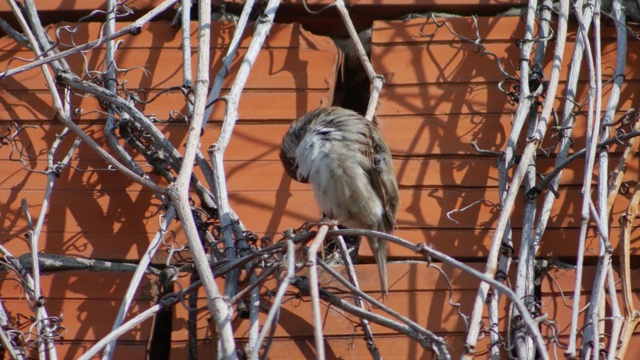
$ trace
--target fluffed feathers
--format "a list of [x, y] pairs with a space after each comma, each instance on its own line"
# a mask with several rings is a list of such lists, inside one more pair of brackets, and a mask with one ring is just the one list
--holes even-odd
[[[376, 126], [354, 111], [338, 107], [315, 109], [295, 121], [283, 138], [280, 153], [280, 157], [287, 174], [298, 181], [312, 184], [316, 201], [323, 212], [328, 216], [351, 228], [360, 228], [392, 233], [396, 220], [396, 215], [399, 203], [399, 194], [390, 152]], [[386, 267], [387, 243], [376, 238], [367, 238], [374, 253], [379, 272], [381, 288], [384, 294], [388, 294], [388, 287]]]

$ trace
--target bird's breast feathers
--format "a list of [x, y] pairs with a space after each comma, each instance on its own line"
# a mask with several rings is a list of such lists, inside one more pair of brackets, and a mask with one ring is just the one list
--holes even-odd
[[331, 135], [326, 131], [312, 132], [308, 133], [301, 142], [296, 152], [296, 157], [298, 168], [298, 176], [308, 178], [313, 187], [316, 200], [321, 210], [329, 216], [336, 219], [345, 220], [345, 225], [357, 228], [376, 228], [384, 210], [381, 200], [372, 188], [367, 167], [372, 167], [354, 145], [354, 143], [342, 140], [331, 140]]

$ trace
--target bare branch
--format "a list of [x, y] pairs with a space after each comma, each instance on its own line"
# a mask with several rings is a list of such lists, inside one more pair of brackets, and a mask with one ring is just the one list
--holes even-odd
[[316, 353], [316, 359], [321, 360], [325, 360], [324, 344], [322, 332], [322, 323], [320, 311], [320, 300], [318, 287], [314, 285], [319, 283], [317, 271], [317, 254], [318, 250], [323, 243], [327, 232], [330, 228], [326, 225], [322, 225], [319, 230], [308, 251], [308, 264], [309, 268], [310, 284], [315, 284], [310, 286], [310, 290], [313, 314], [314, 333], [314, 337]]
[[[358, 281], [351, 257], [350, 253], [342, 236], [338, 236], [334, 238], [338, 245], [349, 279], [350, 284], [357, 289], [359, 289]], [[361, 324], [365, 337], [367, 343], [367, 347], [371, 354], [373, 360], [382, 360], [379, 351], [375, 344], [372, 331], [368, 320], [360, 317]], [[354, 296], [355, 305], [365, 311], [364, 303], [359, 295], [359, 291], [354, 290], [352, 292]]]
[[[112, 331], [116, 330], [123, 322], [127, 314], [143, 276], [148, 270], [149, 265], [168, 228], [175, 216], [175, 208], [171, 205], [164, 216], [164, 222], [161, 223], [159, 228], [139, 263], [131, 280], [125, 294], [112, 328]], [[113, 355], [113, 350], [116, 344], [115, 341], [108, 344], [103, 353], [102, 359], [110, 359]]]
[[189, 183], [192, 176], [194, 161], [200, 145], [201, 125], [204, 120], [204, 116], [209, 78], [211, 5], [210, 0], [205, 0], [198, 3], [199, 24], [198, 37], [198, 59], [194, 95], [195, 102], [192, 123], [187, 136], [187, 142], [182, 164], [176, 182], [169, 187], [169, 195], [176, 208], [178, 215], [182, 222], [185, 231], [198, 273], [205, 287], [208, 308], [218, 329], [220, 348], [220, 359], [237, 359], [231, 323], [231, 309], [221, 295], [216, 284], [195, 224], [194, 218], [189, 205]]
[[372, 86], [369, 102], [365, 116], [365, 118], [371, 121], [374, 117], [378, 102], [380, 92], [384, 83], [384, 77], [376, 73], [373, 68], [364, 48], [359, 38], [345, 5], [344, 0], [335, 0], [335, 4], [353, 43], [355, 45], [358, 57], [366, 72]]
[[[230, 250], [229, 255], [233, 260], [235, 256], [235, 249], [238, 248], [244, 251], [245, 243], [238, 225], [239, 219], [229, 204], [224, 165], [224, 154], [231, 138], [232, 133], [238, 118], [238, 106], [241, 94], [248, 78], [250, 71], [267, 36], [270, 31], [280, 1], [270, 0], [267, 4], [264, 12], [257, 21], [253, 37], [228, 95], [225, 99], [226, 107], [225, 117], [218, 141], [210, 146], [208, 151], [214, 171], [214, 190], [218, 204], [218, 213], [220, 220], [225, 247], [225, 251]], [[235, 270], [227, 279], [225, 286], [225, 294], [230, 297], [234, 296], [237, 291], [237, 281], [239, 274], [239, 270]], [[233, 233], [237, 235], [234, 244]], [[241, 34], [242, 29], [235, 30]], [[254, 329], [253, 335], [257, 334]]]
[[[586, 238], [586, 234], [590, 213], [589, 204], [591, 201], [590, 195], [591, 183], [600, 128], [599, 118], [600, 114], [600, 93], [598, 93], [597, 77], [594, 57], [591, 51], [590, 41], [588, 36], [586, 23], [581, 12], [582, 1], [575, 4], [576, 11], [574, 12], [577, 18], [587, 61], [586, 61], [589, 77], [588, 107], [587, 118], [587, 150], [585, 163], [585, 172], [581, 191], [584, 195], [582, 199], [580, 233], [578, 242], [576, 272], [572, 313], [571, 319], [574, 324], [578, 322], [578, 315], [579, 302], [582, 286], [582, 281], [584, 258], [584, 251]], [[568, 357], [576, 357], [577, 335], [578, 326], [573, 326], [570, 331], [569, 345], [565, 353]], [[589, 3], [587, 8], [589, 8], [594, 4]], [[587, 343], [583, 337], [583, 345]]]
[[275, 319], [278, 315], [283, 297], [289, 285], [295, 279], [295, 250], [293, 241], [287, 237], [286, 242], [287, 250], [286, 255], [283, 255], [286, 262], [287, 274], [279, 286], [274, 300], [262, 329], [257, 339], [257, 345], [252, 350], [249, 357], [250, 360], [258, 360], [259, 358], [258, 353], [260, 349], [260, 345], [264, 340]]
[[219, 97], [222, 87], [223, 82], [229, 71], [233, 60], [241, 43], [242, 36], [246, 28], [249, 17], [253, 9], [254, 0], [246, 0], [243, 6], [243, 10], [239, 19], [236, 25], [236, 29], [230, 42], [227, 52], [222, 60], [222, 66], [216, 75], [212, 89], [207, 100], [207, 106], [204, 117], [203, 127], [209, 119], [214, 109], [215, 100]]
[[624, 321], [621, 332], [620, 339], [620, 345], [616, 353], [616, 357], [623, 359], [630, 343], [633, 332], [640, 322], [640, 312], [635, 307], [633, 300], [631, 277], [630, 271], [632, 267], [630, 258], [631, 252], [630, 241], [631, 243], [631, 233], [633, 229], [633, 224], [638, 215], [638, 205], [640, 202], [640, 182], [637, 182], [635, 187], [633, 196], [630, 200], [626, 211], [620, 218], [621, 229], [620, 230], [620, 274], [622, 282], [622, 288], [624, 316]]

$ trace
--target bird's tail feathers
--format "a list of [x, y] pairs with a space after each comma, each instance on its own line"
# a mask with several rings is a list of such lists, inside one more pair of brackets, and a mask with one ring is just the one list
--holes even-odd
[[388, 285], [387, 266], [386, 268], [387, 260], [387, 256], [388, 250], [386, 241], [375, 238], [370, 238], [369, 243], [375, 258], [379, 274], [379, 278], [381, 290], [383, 297], [388, 296]]

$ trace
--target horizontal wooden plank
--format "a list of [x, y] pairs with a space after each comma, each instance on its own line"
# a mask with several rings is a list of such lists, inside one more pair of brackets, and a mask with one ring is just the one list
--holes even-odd
[[[115, 232], [93, 233], [83, 231], [79, 229], [71, 232], [42, 232], [38, 246], [38, 250], [43, 253], [111, 260], [122, 260], [137, 261], [145, 254], [155, 233], [136, 233], [126, 234]], [[166, 264], [171, 249], [176, 250], [186, 244], [186, 238], [180, 226], [174, 223], [165, 237], [166, 245], [162, 244], [158, 247], [152, 262], [156, 264]], [[14, 256], [30, 253], [30, 245], [25, 238], [25, 233], [18, 230], [9, 232], [1, 236], [2, 245]], [[175, 254], [174, 261], [182, 260], [191, 256], [183, 254]]]
[[[399, 44], [420, 44], [444, 42], [451, 43], [460, 43], [465, 42], [460, 36], [469, 39], [475, 40], [479, 34], [482, 45], [498, 41], [508, 41], [515, 42], [524, 38], [525, 30], [525, 20], [518, 16], [479, 16], [474, 19], [470, 17], [451, 17], [447, 18], [437, 17], [435, 19], [430, 16], [424, 16], [405, 20], [377, 20], [373, 22], [372, 45], [379, 46]], [[602, 38], [610, 38], [615, 36], [615, 27], [610, 24], [602, 24]], [[465, 6], [474, 7], [481, 12], [481, 7], [498, 5], [492, 1], [487, 4], [469, 1]], [[577, 33], [577, 26], [572, 21], [569, 25], [567, 38], [571, 41]], [[504, 2], [507, 7], [517, 7], [519, 4]], [[447, 27], [442, 25], [445, 21], [454, 34]], [[537, 23], [533, 33], [537, 34]], [[520, 3], [521, 6], [526, 7], [526, 3]]]
[[[287, 24], [274, 22], [262, 48], [316, 49], [321, 50], [335, 50], [335, 44], [328, 37], [316, 35], [304, 30], [300, 24], [296, 23]], [[153, 21], [144, 25], [140, 34], [132, 37], [126, 37], [122, 49], [131, 48], [143, 48], [156, 47], [164, 49], [171, 48], [180, 49], [182, 42], [181, 36], [177, 35], [180, 30], [170, 26], [170, 21]], [[211, 32], [212, 36], [211, 43], [211, 48], [227, 48], [235, 31], [235, 24], [231, 22], [216, 21], [211, 23]], [[85, 32], [79, 31], [84, 36], [88, 36], [86, 40], [82, 39], [81, 41], [89, 41], [99, 37], [99, 27], [102, 23], [87, 23]], [[240, 48], [248, 48], [253, 38], [253, 31], [245, 31], [241, 39]], [[197, 37], [198, 25], [197, 21], [191, 21], [191, 35], [190, 40], [193, 47], [197, 46]], [[128, 22], [117, 22], [117, 29], [128, 25]], [[254, 23], [249, 23], [248, 28], [252, 27]]]
[[[546, 295], [557, 294], [561, 291], [565, 294], [573, 294], [575, 289], [575, 282], [577, 272], [575, 268], [560, 268], [549, 271], [541, 283], [541, 292]], [[581, 291], [591, 294], [597, 270], [597, 266], [585, 266], [582, 271]], [[634, 291], [640, 290], [640, 269], [630, 269], [631, 286]], [[613, 265], [614, 277], [618, 291], [622, 289], [620, 281], [620, 270], [618, 265]]]
[[[473, 0], [398, 0], [393, 2], [396, 5], [441, 5], [445, 4], [458, 5], [464, 5], [468, 6], [475, 5], [479, 5], [492, 6], [508, 4], [512, 6], [526, 4], [523, 0], [507, 0], [503, 1], [491, 0], [487, 1]], [[357, 6], [360, 5], [378, 5], [379, 8], [380, 3], [376, 0], [349, 0], [349, 5]], [[312, 5], [327, 4], [331, 4], [330, 0], [309, 0], [308, 4]], [[304, 0], [282, 0], [283, 4], [292, 4], [301, 5]], [[234, 2], [238, 3], [243, 0], [229, 0], [231, 1], [224, 1], [230, 3]]]
[[[54, 188], [58, 191], [74, 191], [91, 189], [97, 191], [110, 191], [141, 190], [142, 186], [130, 180], [117, 171], [110, 169], [104, 161], [96, 160], [76, 161], [71, 163], [60, 172], [60, 176], [54, 180]], [[21, 163], [16, 161], [6, 161], [0, 160], [0, 166], [6, 174], [0, 180], [0, 189], [43, 190], [47, 185], [47, 175], [43, 173], [47, 168], [47, 161], [41, 162], [31, 161], [27, 170], [23, 168]], [[151, 179], [162, 185], [166, 185], [164, 179], [154, 174], [150, 174]], [[138, 163], [143, 169], [150, 170], [149, 166], [144, 163]]]
[[[147, 225], [157, 229], [157, 210], [160, 203], [151, 193], [147, 192], [101, 194], [92, 192], [59, 192], [53, 191], [51, 199], [52, 207], [49, 211], [43, 231], [52, 231], [57, 232], [82, 230], [85, 237], [92, 233], [106, 233], [111, 234], [122, 233], [147, 233]], [[0, 192], [0, 216], [3, 232], [1, 236], [5, 238], [26, 231], [24, 216], [19, 208], [22, 198], [26, 199], [33, 217], [38, 215], [44, 193], [39, 191], [4, 191]]]
[[[498, 202], [498, 192], [494, 189], [437, 189], [411, 190], [407, 189], [400, 192], [401, 203], [397, 218], [399, 228], [449, 228], [453, 229], [468, 228], [490, 228], [494, 226], [500, 212], [486, 201], [464, 212], [451, 214], [451, 218], [459, 222], [447, 219], [446, 214], [453, 210], [462, 208], [482, 199], [491, 200], [494, 204]], [[311, 191], [284, 192], [268, 192], [236, 193], [230, 194], [231, 204], [247, 227], [259, 232], [274, 233], [289, 227], [297, 227], [305, 221], [317, 221], [320, 215]], [[579, 227], [581, 197], [579, 189], [563, 190], [559, 192], [561, 201], [556, 201], [551, 211], [549, 227]], [[618, 226], [617, 220], [626, 205], [621, 199], [614, 207], [612, 227]], [[512, 219], [518, 228], [522, 217], [522, 207], [517, 205]]]
[[[486, 51], [495, 55], [492, 56], [484, 55], [470, 43], [452, 43], [400, 44], [392, 46], [372, 46], [371, 53], [372, 64], [375, 70], [385, 76], [385, 85], [405, 85], [447, 83], [495, 83], [505, 80], [505, 76], [500, 70], [498, 63], [503, 67], [504, 71], [512, 76], [516, 76], [515, 70], [511, 68], [509, 64], [517, 64], [520, 58], [520, 50], [514, 41], [484, 44]], [[604, 78], [609, 78], [613, 76], [616, 65], [617, 49], [615, 41], [608, 41], [602, 44], [602, 66]], [[633, 65], [637, 62], [640, 51], [640, 45], [636, 42], [630, 42], [627, 51], [627, 65], [624, 71], [625, 80], [636, 80], [640, 75]], [[566, 81], [568, 77], [571, 55], [574, 50], [575, 42], [569, 42], [566, 46], [564, 54], [565, 59], [560, 69], [560, 81]], [[544, 67], [543, 74], [550, 77], [553, 57], [553, 52], [551, 47], [543, 63]], [[588, 72], [581, 72], [580, 80], [588, 82]]]
[[[473, 20], [467, 17], [436, 18], [422, 17], [405, 21], [393, 20], [375, 20], [372, 27], [372, 47], [381, 47], [386, 45], [432, 43], [443, 42], [454, 43], [460, 43], [462, 40], [451, 32], [444, 26], [437, 25], [446, 22], [453, 31], [466, 38], [475, 39], [477, 35]], [[515, 41], [523, 38], [525, 30], [525, 23], [518, 17], [509, 16], [503, 17], [482, 17], [477, 18], [478, 28], [481, 32], [483, 42], [500, 41]]]
[[[382, 116], [402, 115], [409, 116], [439, 114], [443, 115], [474, 114], [481, 116], [490, 113], [515, 113], [515, 107], [509, 104], [507, 100], [507, 95], [498, 88], [498, 83], [437, 83], [425, 85], [386, 86], [381, 90], [377, 115]], [[625, 109], [633, 108], [640, 99], [640, 94], [637, 90], [637, 81], [628, 81], [623, 85], [618, 109]], [[579, 104], [586, 98], [588, 86], [586, 82], [580, 82], [576, 94]], [[564, 96], [566, 83], [559, 83], [557, 96]], [[610, 87], [603, 87], [603, 98], [608, 98], [610, 93]], [[563, 101], [556, 99], [554, 103], [554, 108], [559, 108]]]
[[[464, 157], [455, 159], [445, 158], [403, 158], [393, 160], [399, 186], [404, 187], [449, 187], [453, 186], [468, 187], [497, 187], [499, 183], [498, 178], [497, 160], [492, 158], [476, 157]], [[584, 183], [584, 161], [580, 159], [565, 168], [560, 177], [560, 185], [579, 185]], [[554, 167], [556, 159], [541, 158], [536, 161], [536, 170], [542, 174], [548, 174]], [[625, 180], [633, 180], [638, 178], [638, 169], [640, 165], [640, 158], [635, 158], [629, 162], [627, 171], [625, 175]], [[612, 156], [609, 165], [611, 172], [615, 169], [620, 161], [620, 157]], [[513, 167], [508, 173], [510, 179], [517, 167]], [[597, 169], [593, 175], [593, 181], [597, 181]]]
[[[63, 318], [61, 325], [65, 327], [64, 340], [97, 341], [108, 334], [116, 317], [121, 300], [96, 300], [52, 299], [46, 301], [47, 310], [49, 315]], [[119, 339], [123, 341], [145, 341], [150, 337], [151, 321], [146, 321], [136, 326], [130, 331], [124, 333]], [[3, 301], [6, 310], [13, 317], [24, 316], [28, 319], [33, 313], [25, 299]], [[147, 309], [154, 304], [144, 301], [134, 301], [131, 306], [129, 314], [134, 316]], [[31, 325], [29, 321], [20, 320], [19, 330], [24, 331]]]
[[[456, 291], [477, 290], [480, 281], [471, 275], [450, 265], [436, 262], [429, 264], [425, 262], [397, 262], [388, 264], [389, 293], [422, 292], [426, 291], [439, 292], [452, 289]], [[355, 268], [361, 290], [377, 298], [380, 290], [377, 272], [377, 264], [356, 264]], [[319, 269], [319, 282], [325, 287], [346, 292], [350, 291], [342, 285], [323, 269]], [[468, 262], [468, 266], [479, 271], [484, 271], [485, 264], [480, 262], [476, 263]], [[335, 266], [334, 269], [344, 277], [348, 278], [344, 266]], [[446, 273], [447, 279], [441, 274]]]
[[[491, 228], [497, 220], [500, 211], [486, 201], [461, 213], [450, 213], [451, 220], [445, 215], [453, 210], [461, 209], [479, 200], [485, 199], [497, 204], [499, 195], [497, 189], [437, 189], [404, 189], [400, 191], [401, 203], [397, 217], [399, 228]], [[280, 224], [286, 226], [296, 219], [314, 221], [318, 213], [314, 205], [314, 198], [312, 192], [295, 191], [272, 194], [262, 192], [246, 193], [236, 193], [231, 196], [235, 204], [235, 210], [250, 229], [267, 229], [267, 233], [271, 232], [271, 222], [278, 218], [283, 220]], [[581, 197], [579, 189], [559, 190], [560, 200], [555, 203], [551, 211], [549, 227], [579, 227]], [[617, 226], [617, 220], [626, 205], [621, 199], [614, 205], [612, 226]], [[519, 224], [522, 217], [522, 203], [517, 204], [513, 218], [513, 224]], [[285, 209], [283, 218], [278, 209]]]
[[[504, 151], [512, 128], [513, 116], [505, 114], [469, 114], [458, 115], [419, 115], [397, 116], [379, 116], [377, 120], [382, 134], [394, 155], [411, 156], [450, 155], [478, 155], [477, 151], [470, 145], [473, 141], [480, 149], [498, 152]], [[586, 135], [586, 116], [578, 113], [572, 132], [573, 141], [569, 152], [572, 153], [585, 147]], [[558, 144], [559, 134], [553, 129], [548, 129], [547, 135], [542, 144], [541, 148], [551, 147]], [[615, 144], [610, 147], [611, 152], [621, 153], [625, 147]], [[527, 131], [525, 126], [520, 138], [520, 143], [524, 144]], [[619, 112], [616, 119], [623, 115]]]
[[[117, 171], [109, 170], [104, 161], [96, 160], [74, 161], [62, 170], [60, 177], [55, 179], [54, 187], [58, 191], [76, 191], [82, 188], [98, 191], [107, 191], [142, 190], [142, 186], [130, 180]], [[284, 172], [280, 161], [228, 161], [225, 167], [227, 172], [228, 190], [233, 191], [260, 190], [276, 190]], [[25, 170], [20, 162], [0, 160], [0, 166], [6, 174], [4, 178], [0, 179], [0, 189], [42, 190], [46, 188], [47, 178], [45, 174], [32, 172]], [[46, 171], [47, 162], [31, 162], [29, 170]], [[159, 184], [164, 186], [168, 184], [164, 179], [148, 171], [150, 178]], [[296, 182], [291, 182], [292, 189], [302, 190], [308, 189], [307, 185]], [[150, 166], [142, 162], [138, 164], [145, 170], [151, 170]], [[199, 177], [200, 172], [196, 170]]]
[[[180, 49], [182, 41], [180, 27], [171, 27], [171, 22], [164, 19], [145, 23], [139, 34], [132, 36], [124, 36], [119, 39], [123, 41], [119, 48], [121, 50], [136, 48], [148, 49], [149, 48]], [[306, 48], [327, 49], [334, 49], [335, 46], [331, 40], [305, 31], [300, 24], [290, 24], [274, 23], [263, 47], [272, 48], [283, 48], [302, 49]], [[54, 39], [59, 39], [61, 44], [60, 49], [64, 50], [72, 44], [79, 45], [95, 40], [101, 36], [101, 22], [85, 22], [81, 23], [69, 22], [60, 22], [47, 27], [50, 36]], [[235, 30], [235, 24], [231, 22], [211, 22], [211, 48], [227, 48]], [[0, 40], [0, 51], [14, 51], [22, 48], [11, 39], [6, 37]], [[194, 21], [191, 24], [191, 35], [190, 40], [193, 47], [197, 47], [197, 39], [198, 23]], [[253, 36], [253, 31], [248, 31], [243, 34], [240, 48], [248, 48]], [[119, 20], [116, 24], [116, 31], [132, 23]], [[154, 2], [161, 3], [157, 0], [136, 0], [133, 5]], [[92, 11], [101, 8], [105, 8], [106, 2], [102, 0], [100, 5], [89, 9]], [[72, 34], [67, 30], [60, 31], [56, 35], [56, 29], [67, 27], [76, 31]], [[64, 7], [59, 6], [53, 9], [64, 10]], [[95, 0], [85, 2], [88, 4], [95, 3]], [[41, 5], [37, 4], [35, 8], [39, 9]], [[49, 1], [38, 1], [45, 4]], [[7, 7], [6, 3], [0, 6]], [[77, 4], [73, 6], [82, 6]]]
[[[320, 90], [331, 91], [335, 85], [338, 54], [336, 50], [318, 50], [306, 49], [302, 50], [278, 49], [263, 49], [256, 59], [245, 86], [246, 90], [268, 89], [273, 90]], [[134, 48], [132, 49], [122, 49], [116, 53], [115, 60], [119, 68], [129, 70], [117, 74], [118, 83], [126, 83], [127, 90], [134, 91], [141, 89], [146, 91], [161, 90], [172, 87], [181, 87], [183, 83], [183, 62], [181, 49], [150, 48]], [[47, 91], [46, 83], [41, 71], [28, 71], [3, 80], [3, 88], [7, 91]], [[67, 60], [73, 73], [82, 74], [87, 69], [98, 69], [104, 58], [106, 52], [95, 50], [89, 54], [68, 56]], [[222, 89], [230, 89], [246, 53], [246, 49], [240, 49], [234, 58], [228, 75], [222, 85]], [[213, 84], [218, 71], [222, 68], [222, 61], [227, 52], [224, 48], [211, 51], [210, 84]], [[197, 64], [197, 56], [191, 57], [192, 79], [195, 79]], [[13, 52], [12, 56], [26, 58], [32, 56], [30, 51]], [[9, 64], [8, 60], [0, 62], [0, 69], [6, 68]], [[293, 60], [291, 53], [295, 53]]]
[[[279, 152], [281, 141], [289, 126], [289, 122], [298, 116], [296, 114], [284, 123], [261, 122], [257, 132], [255, 123], [240, 123], [235, 127], [233, 135], [225, 153], [225, 160], [229, 161], [242, 160], [252, 161], [269, 160], [279, 160]], [[39, 160], [46, 161], [48, 152], [56, 137], [64, 128], [61, 124], [54, 122], [19, 123], [26, 128], [16, 137], [19, 147], [15, 151], [9, 146], [0, 147], [0, 159], [17, 159], [21, 156], [31, 168], [41, 169], [30, 160]], [[183, 152], [189, 125], [183, 123], [157, 124], [159, 130], [174, 146], [177, 150]], [[205, 130], [200, 140], [202, 153], [208, 158], [207, 148], [217, 141], [221, 130], [221, 122], [211, 122], [205, 125]], [[79, 127], [106, 150], [112, 152], [106, 144], [104, 133], [104, 125], [88, 122], [81, 122]], [[77, 151], [72, 155], [72, 160], [101, 160], [103, 159], [82, 141]], [[67, 153], [76, 136], [72, 133], [66, 137], [60, 146], [56, 155], [57, 161]], [[121, 140], [121, 145], [126, 147], [135, 159], [142, 161], [145, 160]], [[302, 109], [294, 110], [302, 115], [313, 108], [306, 106]], [[0, 125], [0, 131], [8, 131], [9, 123]]]
[[[40, 280], [42, 295], [48, 300], [54, 299], [75, 300], [108, 300], [117, 302], [121, 301], [134, 273], [104, 272], [95, 272], [75, 270], [73, 271], [63, 271], [55, 273], [42, 273]], [[3, 300], [25, 300], [24, 294], [21, 287], [17, 286], [15, 282], [5, 280], [14, 278], [12, 273], [2, 271], [0, 277], [5, 281], [0, 281], [0, 292]], [[144, 276], [134, 299], [138, 301], [155, 301], [151, 294], [152, 281], [151, 276]]]
[[[540, 313], [547, 314], [549, 319], [553, 319], [554, 323], [553, 327], [557, 330], [556, 334], [563, 336], [568, 336], [572, 328], [576, 327], [583, 329], [589, 321], [585, 320], [588, 314], [588, 302], [590, 296], [581, 294], [579, 303], [580, 309], [586, 308], [587, 310], [580, 312], [578, 316], [578, 323], [572, 322], [571, 308], [573, 304], [573, 297], [563, 297], [561, 291], [566, 289], [557, 289], [554, 294], [547, 295], [543, 295], [541, 299], [541, 304]], [[640, 295], [635, 291], [632, 295], [634, 306], [637, 309], [640, 305]], [[608, 329], [611, 324], [611, 318], [604, 321]], [[623, 304], [621, 295], [618, 295], [618, 301], [620, 307]], [[640, 329], [636, 328], [633, 332], [640, 335]], [[610, 302], [607, 298], [607, 308], [610, 308]], [[578, 335], [580, 338], [583, 332], [579, 331]], [[577, 342], [581, 344], [581, 338]], [[605, 334], [609, 337], [609, 333]]]
[[[238, 110], [240, 120], [284, 120], [291, 122], [298, 117], [313, 109], [331, 104], [333, 96], [332, 92], [322, 90], [286, 91], [265, 89], [265, 90], [244, 91]], [[0, 107], [0, 123], [6, 123], [15, 121], [21, 124], [33, 121], [54, 121], [50, 92], [40, 91], [8, 91], [0, 86], [0, 95], [3, 99], [5, 106]], [[147, 116], [154, 117], [161, 121], [175, 121], [188, 114], [184, 96], [181, 92], [164, 93], [142, 108], [137, 108]], [[97, 120], [104, 121], [106, 116], [97, 99], [90, 97], [83, 97], [73, 95], [71, 103], [74, 108], [79, 110], [78, 117], [82, 120]], [[220, 101], [215, 107], [209, 121], [216, 120], [221, 121], [224, 117], [224, 107]], [[149, 100], [160, 93], [153, 91], [146, 95]], [[272, 106], [275, 104], [288, 104], [288, 106]], [[225, 90], [220, 96], [227, 95]]]
[[[54, 344], [59, 358], [62, 359], [76, 359], [85, 354], [97, 342], [85, 341], [78, 341], [70, 340], [65, 338], [64, 340]], [[137, 360], [144, 359], [147, 354], [147, 346], [146, 342], [119, 341], [114, 349], [113, 358], [125, 360]], [[91, 358], [94, 360], [100, 359], [102, 354], [98, 353], [99, 354]], [[37, 351], [32, 355], [37, 358]]]
[[[441, 292], [445, 290], [464, 291], [477, 289], [479, 280], [473, 276], [448, 264], [436, 262], [413, 262], [397, 262], [389, 263], [387, 268], [391, 293], [420, 292]], [[358, 277], [360, 289], [375, 298], [381, 297], [376, 264], [355, 264], [354, 268]], [[318, 268], [319, 283], [323, 286], [338, 294], [351, 292], [322, 268]], [[468, 262], [466, 266], [482, 272], [486, 264], [482, 262]], [[240, 276], [239, 287], [249, 286], [249, 280], [244, 271]], [[262, 286], [269, 288], [277, 286], [276, 280], [270, 276]], [[333, 265], [332, 268], [346, 278], [346, 271], [343, 265]], [[177, 279], [183, 288], [188, 287], [190, 278], [185, 276]], [[308, 268], [297, 270], [296, 275], [308, 276]], [[201, 291], [198, 295], [198, 299], [206, 300], [206, 294]], [[219, 285], [223, 285], [223, 280], [217, 279]], [[447, 279], [441, 274], [447, 274]]]

